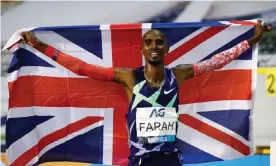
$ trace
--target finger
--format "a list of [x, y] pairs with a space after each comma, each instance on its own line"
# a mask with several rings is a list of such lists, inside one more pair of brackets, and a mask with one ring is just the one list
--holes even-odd
[[28, 44], [28, 45], [32, 46], [34, 45], [30, 42], [22, 40], [22, 41], [24, 44]]
[[20, 40], [23, 42], [21, 43], [28, 44], [29, 44], [29, 42], [25, 40]]
[[21, 35], [22, 37], [26, 38], [27, 34], [27, 32], [22, 32]]
[[33, 44], [29, 42], [26, 44], [28, 44], [33, 47]]
[[267, 25], [266, 24], [262, 19], [261, 22], [262, 23], [260, 23], [263, 28]]
[[268, 26], [268, 30], [271, 31], [274, 29], [270, 26]]
[[21, 38], [23, 42], [27, 42], [27, 39], [25, 35], [24, 34]]
[[265, 23], [263, 23], [262, 26], [264, 29], [268, 29], [268, 25]]
[[258, 24], [262, 24], [263, 21], [262, 20], [258, 18], [257, 21]]
[[26, 42], [26, 39], [22, 36], [20, 40], [20, 41], [25, 42]]
[[264, 26], [264, 30], [269, 31], [271, 31], [273, 28], [267, 24], [265, 22]]

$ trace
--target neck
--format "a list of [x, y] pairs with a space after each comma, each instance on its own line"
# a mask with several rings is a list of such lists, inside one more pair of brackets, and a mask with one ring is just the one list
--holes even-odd
[[160, 65], [155, 66], [148, 63], [146, 63], [145, 70], [145, 74], [147, 78], [156, 83], [159, 82], [163, 81], [165, 79], [164, 76], [165, 78], [164, 66], [162, 62]]

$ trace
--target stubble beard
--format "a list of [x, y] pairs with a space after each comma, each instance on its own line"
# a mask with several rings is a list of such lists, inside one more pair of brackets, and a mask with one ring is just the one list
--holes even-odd
[[149, 60], [149, 64], [154, 65], [152, 66], [157, 66], [161, 64], [163, 62], [160, 60], [154, 60], [156, 61]]

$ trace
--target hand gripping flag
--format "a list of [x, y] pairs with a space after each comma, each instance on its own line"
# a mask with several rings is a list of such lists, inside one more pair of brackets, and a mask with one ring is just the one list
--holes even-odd
[[[53, 161], [66, 161], [126, 165], [129, 152], [125, 116], [127, 109], [127, 99], [123, 86], [117, 83], [100, 81], [77, 75], [53, 61], [35, 49], [25, 44], [16, 42], [20, 37], [21, 30], [15, 33], [5, 47], [14, 54], [8, 70], [9, 96], [9, 108], [6, 133], [6, 146], [9, 165], [30, 165]], [[252, 143], [250, 135], [251, 124], [250, 117], [253, 105], [253, 99], [256, 80], [257, 58], [257, 48], [252, 47], [235, 60], [223, 68], [185, 81], [180, 87], [179, 126], [177, 140], [184, 159], [184, 163], [195, 163], [236, 159], [251, 154]], [[39, 39], [63, 52], [89, 63], [105, 67], [124, 67], [135, 68], [145, 64], [140, 49], [143, 34], [150, 29], [155, 28], [162, 30], [167, 37], [170, 50], [169, 54], [165, 56], [165, 66], [172, 67], [182, 64], [193, 64], [210, 58], [216, 54], [250, 38], [254, 33], [254, 23], [248, 21], [218, 22], [185, 23], [108, 25], [90, 26], [47, 27], [31, 28]]]

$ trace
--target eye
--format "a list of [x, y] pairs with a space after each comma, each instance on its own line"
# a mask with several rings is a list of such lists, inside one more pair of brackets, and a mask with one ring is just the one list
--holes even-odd
[[148, 39], [143, 42], [147, 45], [150, 45], [152, 40], [150, 39]]
[[162, 39], [157, 39], [156, 42], [157, 45], [163, 45], [164, 44], [164, 40]]

